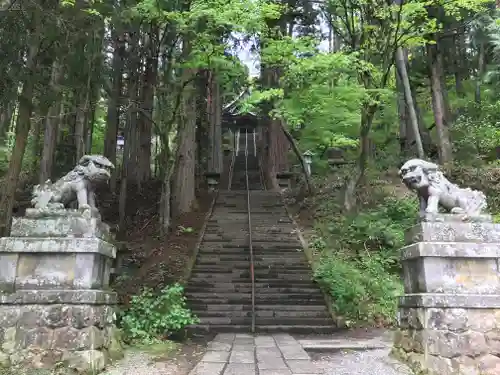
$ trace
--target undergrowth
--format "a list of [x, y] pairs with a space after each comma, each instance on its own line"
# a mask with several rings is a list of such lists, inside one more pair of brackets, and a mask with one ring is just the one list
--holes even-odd
[[339, 216], [332, 213], [331, 217], [324, 217], [318, 226], [315, 237], [310, 244], [314, 251], [320, 255], [319, 262], [315, 268], [314, 277], [322, 288], [331, 298], [334, 312], [338, 315], [346, 318], [348, 322], [375, 321], [391, 324], [396, 317], [397, 295], [403, 294], [400, 276], [401, 270], [399, 259], [399, 250], [404, 244], [404, 231], [416, 223], [418, 203], [412, 198], [398, 199], [388, 196], [384, 200], [368, 209], [349, 216]]
[[128, 308], [120, 314], [120, 323], [125, 335], [125, 339], [130, 343], [137, 345], [148, 345], [160, 343], [172, 336], [183, 330], [186, 326], [197, 323], [199, 321], [186, 306], [183, 287], [177, 283], [164, 288], [158, 293], [154, 293], [152, 289], [146, 287], [139, 295], [132, 297]]

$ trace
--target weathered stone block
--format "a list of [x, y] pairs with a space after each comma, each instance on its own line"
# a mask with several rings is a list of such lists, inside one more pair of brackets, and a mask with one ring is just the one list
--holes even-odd
[[11, 292], [18, 289], [106, 289], [109, 285], [110, 271], [113, 259], [116, 255], [116, 251], [113, 245], [98, 238], [0, 238], [0, 291]]
[[119, 333], [115, 325], [115, 315], [113, 306], [102, 304], [107, 303], [113, 304], [117, 302], [115, 293], [108, 293], [101, 291], [59, 291], [18, 291], [14, 294], [0, 300], [0, 329], [3, 333], [0, 337], [0, 362], [8, 365], [41, 368], [50, 368], [57, 362], [66, 361], [69, 367], [79, 371], [99, 371], [103, 369], [109, 357], [120, 358], [122, 350]]
[[449, 242], [472, 243], [500, 243], [500, 224], [490, 223], [466, 222], [456, 222], [444, 221], [442, 222], [421, 222], [407, 230], [405, 234], [405, 240], [406, 244], [411, 244], [419, 242]]
[[[479, 258], [441, 255], [443, 256], [432, 255], [408, 258], [403, 259], [403, 269], [405, 293], [449, 293], [472, 294], [500, 294], [500, 275], [497, 270], [498, 268], [498, 259], [493, 257], [489, 258]], [[436, 247], [442, 248], [446, 245], [431, 243], [419, 243], [409, 247], [429, 248]], [[403, 257], [406, 250], [410, 251], [415, 249], [403, 249]]]
[[86, 217], [77, 213], [70, 215], [65, 209], [64, 216], [34, 217], [21, 217], [13, 218], [11, 229], [11, 237], [50, 237], [79, 238], [98, 238], [108, 242], [113, 240], [111, 235], [109, 226], [96, 217]]
[[467, 375], [496, 374], [500, 373], [500, 276], [498, 272], [500, 255], [500, 225], [492, 224], [489, 214], [467, 219], [464, 215], [446, 215], [438, 214], [408, 230], [405, 238], [407, 243], [417, 242], [404, 247], [401, 252], [403, 267], [405, 294], [399, 298], [398, 332], [394, 335], [394, 345], [398, 353], [417, 369], [421, 369], [432, 375]]

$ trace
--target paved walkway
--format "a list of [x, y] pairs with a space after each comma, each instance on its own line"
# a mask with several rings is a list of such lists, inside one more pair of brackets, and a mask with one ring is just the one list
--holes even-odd
[[304, 375], [318, 375], [322, 373], [311, 360], [298, 341], [288, 334], [282, 334], [254, 336], [246, 334], [218, 334], [208, 346], [208, 350], [195, 368], [191, 371], [190, 375]]

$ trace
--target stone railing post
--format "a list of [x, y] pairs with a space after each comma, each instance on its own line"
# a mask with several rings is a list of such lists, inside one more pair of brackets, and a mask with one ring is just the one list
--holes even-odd
[[115, 247], [109, 242], [109, 227], [96, 217], [91, 217], [90, 212], [82, 213], [75, 210], [53, 210], [45, 214], [35, 209], [28, 209], [25, 217], [13, 219], [11, 237], [0, 238], [0, 367], [22, 367], [49, 368], [61, 362], [78, 371], [91, 371], [98, 372], [106, 366], [108, 359], [120, 356], [121, 347], [115, 323], [115, 306], [117, 302], [117, 294], [109, 290], [109, 279], [112, 262], [116, 255]]
[[470, 218], [468, 222], [463, 222], [463, 215], [451, 214], [436, 214], [430, 222], [422, 222], [407, 231], [406, 238], [407, 246], [402, 249], [402, 258], [404, 277], [404, 293], [399, 302], [399, 328], [395, 336], [394, 353], [403, 359], [431, 374], [448, 375], [487, 375], [500, 374], [500, 275], [499, 270], [500, 248], [500, 225], [492, 223], [491, 216], [486, 215]]

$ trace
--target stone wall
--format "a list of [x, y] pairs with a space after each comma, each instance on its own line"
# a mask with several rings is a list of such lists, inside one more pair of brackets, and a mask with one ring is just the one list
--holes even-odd
[[487, 375], [500, 374], [500, 276], [499, 272], [500, 246], [500, 225], [491, 223], [491, 217], [487, 216], [472, 218], [470, 222], [463, 222], [460, 215], [438, 215], [437, 221], [423, 222], [407, 231], [406, 240], [409, 245], [402, 249], [405, 295], [399, 298], [399, 328], [395, 335], [394, 354], [411, 363], [415, 368], [427, 370], [429, 374], [450, 375]]
[[13, 237], [0, 239], [0, 367], [19, 367], [50, 368], [62, 362], [79, 372], [103, 370], [110, 359], [121, 357], [121, 344], [115, 324], [116, 317], [114, 309], [117, 302], [117, 295], [109, 289], [109, 280], [112, 261], [116, 255], [115, 247], [109, 242], [109, 228], [96, 217], [85, 217], [77, 212], [62, 210], [59, 214], [52, 212], [48, 218], [28, 209], [26, 217], [14, 219], [11, 233]]

